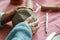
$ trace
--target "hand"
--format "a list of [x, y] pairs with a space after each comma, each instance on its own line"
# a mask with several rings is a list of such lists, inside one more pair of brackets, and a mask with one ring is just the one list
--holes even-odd
[[8, 11], [3, 14], [1, 22], [3, 24], [7, 23], [7, 22], [11, 21], [11, 20], [16, 13], [17, 13], [16, 9], [12, 9]]
[[24, 22], [28, 25], [29, 25], [29, 26], [31, 29], [33, 34], [39, 29], [38, 25], [39, 21], [38, 19], [34, 22], [31, 23], [32, 17], [27, 18]]

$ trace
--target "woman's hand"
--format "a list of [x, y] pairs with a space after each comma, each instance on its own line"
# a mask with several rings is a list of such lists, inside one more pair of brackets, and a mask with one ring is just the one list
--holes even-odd
[[14, 9], [12, 9], [4, 13], [2, 17], [1, 23], [4, 24], [10, 21], [11, 21], [11, 20], [16, 13], [17, 13], [16, 8]]
[[39, 29], [38, 25], [39, 21], [38, 18], [35, 22], [31, 22], [32, 18], [33, 17], [31, 17], [27, 18], [24, 22], [28, 25], [29, 25], [31, 29], [33, 34]]

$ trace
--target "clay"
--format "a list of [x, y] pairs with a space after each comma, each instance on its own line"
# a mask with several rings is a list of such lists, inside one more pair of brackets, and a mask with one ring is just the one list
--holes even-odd
[[12, 0], [9, 2], [13, 5], [21, 5], [23, 2], [23, 0]]
[[28, 17], [32, 16], [33, 17], [31, 22], [37, 21], [36, 20], [36, 18], [35, 18], [32, 10], [27, 8], [21, 8], [19, 9], [18, 9], [16, 14], [13, 18], [12, 20], [13, 26], [14, 26], [19, 23], [25, 21]]

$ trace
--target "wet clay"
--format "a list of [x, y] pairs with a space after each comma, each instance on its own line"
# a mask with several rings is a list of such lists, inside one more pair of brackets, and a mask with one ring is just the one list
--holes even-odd
[[33, 22], [37, 19], [34, 17], [33, 11], [31, 9], [25, 8], [21, 8], [19, 9], [18, 9], [16, 14], [13, 18], [12, 20], [13, 26], [14, 26], [19, 23], [25, 21], [28, 17], [32, 16], [33, 17], [31, 22]]

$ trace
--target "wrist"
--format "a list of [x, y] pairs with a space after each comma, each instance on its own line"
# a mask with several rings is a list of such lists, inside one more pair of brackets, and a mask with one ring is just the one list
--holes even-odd
[[12, 17], [16, 14], [16, 11], [13, 9], [7, 12], [5, 12], [5, 13], [2, 17], [2, 24], [4, 24], [10, 21], [11, 21]]
[[2, 18], [4, 14], [4, 12], [0, 12], [0, 27], [4, 26], [3, 25], [2, 22]]
[[13, 15], [17, 12], [16, 9], [12, 9], [8, 11], [5, 13]]

